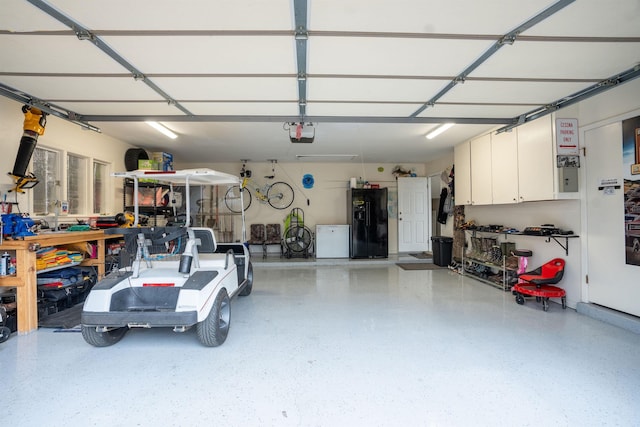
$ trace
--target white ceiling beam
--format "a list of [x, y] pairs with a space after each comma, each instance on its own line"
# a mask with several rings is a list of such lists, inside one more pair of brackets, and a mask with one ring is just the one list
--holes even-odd
[[[300, 118], [295, 116], [280, 116], [232, 115], [199, 115], [195, 116], [155, 115], [82, 115], [83, 120], [95, 122], [140, 122], [149, 120], [163, 122], [283, 122], [296, 122]], [[331, 123], [377, 123], [400, 124], [427, 124], [447, 122], [453, 121], [458, 124], [503, 124], [507, 125], [513, 123], [513, 118], [496, 118], [432, 117], [372, 117], [350, 116], [306, 116], [304, 121]]]

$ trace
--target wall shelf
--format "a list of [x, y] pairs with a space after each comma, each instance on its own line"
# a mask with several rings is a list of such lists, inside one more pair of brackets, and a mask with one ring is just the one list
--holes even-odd
[[[528, 234], [521, 232], [513, 232], [493, 231], [473, 229], [466, 229], [465, 231], [470, 231], [474, 237], [476, 233], [483, 233], [499, 235], [504, 235], [506, 240], [508, 236], [523, 236], [537, 238], [542, 238], [547, 239], [544, 241], [548, 243], [552, 240], [556, 242], [565, 252], [565, 256], [569, 256], [568, 243], [569, 239], [575, 238], [579, 238], [579, 236], [574, 234], [562, 234], [540, 235]], [[564, 243], [561, 241], [564, 240]]]
[[79, 265], [83, 262], [70, 262], [72, 263], [68, 263], [47, 268], [39, 270], [36, 271], [36, 274], [40, 274], [48, 272], [62, 269]]

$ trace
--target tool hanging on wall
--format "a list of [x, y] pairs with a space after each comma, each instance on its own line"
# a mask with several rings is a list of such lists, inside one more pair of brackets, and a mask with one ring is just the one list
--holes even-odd
[[44, 134], [46, 123], [46, 119], [47, 113], [42, 112], [40, 109], [26, 105], [21, 108], [24, 115], [23, 133], [14, 166], [13, 171], [8, 174], [15, 180], [15, 186], [11, 191], [22, 193], [24, 189], [33, 188], [40, 181], [31, 173], [27, 173], [26, 171], [37, 144], [38, 137]]
[[275, 164], [277, 163], [277, 159], [270, 159], [269, 161], [271, 162], [272, 168], [272, 174], [269, 176], [264, 176], [264, 178], [269, 179], [274, 179], [275, 177]]

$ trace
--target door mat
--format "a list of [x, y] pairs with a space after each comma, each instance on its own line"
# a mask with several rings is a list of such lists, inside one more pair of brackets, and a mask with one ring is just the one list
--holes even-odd
[[83, 306], [82, 302], [68, 309], [47, 316], [43, 316], [39, 319], [38, 326], [44, 328], [71, 329], [76, 327], [81, 324], [81, 317]]
[[419, 259], [427, 259], [432, 258], [432, 253], [430, 252], [423, 252], [419, 253], [410, 253], [409, 255]]
[[432, 263], [397, 263], [395, 264], [405, 270], [430, 270], [445, 269], [448, 267], [444, 267], [438, 266]]

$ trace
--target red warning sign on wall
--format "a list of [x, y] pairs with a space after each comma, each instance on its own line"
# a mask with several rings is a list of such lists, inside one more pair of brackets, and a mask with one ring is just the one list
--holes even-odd
[[562, 156], [573, 155], [571, 156], [579, 155], [579, 144], [578, 123], [578, 119], [562, 118], [558, 118], [556, 121], [556, 133], [557, 155]]

